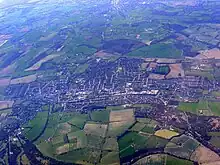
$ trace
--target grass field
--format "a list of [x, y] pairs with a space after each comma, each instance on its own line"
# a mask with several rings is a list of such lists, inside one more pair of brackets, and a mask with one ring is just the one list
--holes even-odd
[[120, 135], [128, 129], [135, 121], [133, 109], [126, 109], [120, 110], [116, 109], [118, 110], [111, 110], [109, 119], [110, 123], [109, 124], [107, 136], [111, 137], [115, 137]]
[[119, 153], [117, 152], [107, 152], [104, 154], [103, 155], [100, 162], [101, 165], [108, 165], [106, 164], [111, 165], [120, 165]]
[[214, 91], [213, 90], [212, 95], [216, 97], [220, 97], [220, 91]]
[[181, 159], [168, 155], [167, 156], [166, 161], [166, 165], [193, 165], [194, 163], [190, 161]]
[[176, 48], [173, 45], [169, 44], [152, 44], [154, 45], [146, 46], [142, 47], [127, 54], [127, 56], [141, 57], [146, 58], [152, 58], [150, 57], [159, 58], [181, 58], [181, 51]]
[[178, 107], [178, 109], [184, 111], [193, 113], [197, 114], [198, 112], [198, 110], [204, 110], [208, 109], [208, 102], [206, 101], [201, 100], [197, 103], [189, 103], [181, 102]]
[[131, 128], [131, 131], [137, 131], [138, 132], [142, 130], [146, 125], [146, 124], [138, 122], [134, 123], [136, 124]]
[[155, 155], [150, 155], [143, 158], [134, 163], [133, 165], [143, 165], [141, 164], [149, 165], [147, 164], [152, 165], [165, 165], [165, 163], [166, 155], [164, 154], [153, 154]]
[[[178, 109], [182, 111], [189, 112], [199, 115], [212, 116], [212, 115], [219, 116], [220, 116], [220, 102], [209, 102], [205, 100], [201, 100], [197, 103], [187, 103], [181, 102], [178, 107]], [[201, 112], [202, 110], [202, 114]]]
[[214, 146], [218, 148], [220, 148], [220, 142], [219, 144], [220, 138], [220, 132], [208, 132], [208, 136], [211, 136], [210, 143]]
[[108, 110], [102, 110], [98, 111], [93, 111], [91, 114], [91, 118], [94, 122], [95, 121], [103, 123], [107, 123], [109, 121], [109, 117], [110, 111]]
[[193, 161], [192, 163], [191, 161], [178, 158], [176, 158], [176, 157], [164, 154], [152, 154], [154, 155], [147, 156], [139, 160], [135, 163], [132, 165], [141, 165], [145, 164], [150, 165], [193, 165]]
[[133, 121], [123, 121], [119, 122], [111, 122], [109, 125], [108, 131], [107, 134], [108, 137], [116, 137], [120, 135], [125, 132], [125, 131], [129, 129], [130, 125], [131, 127], [134, 122], [135, 121]]
[[71, 163], [84, 164], [88, 165], [90, 164], [94, 164], [99, 161], [101, 155], [101, 151], [100, 150], [85, 148], [84, 149], [74, 150], [61, 155], [57, 156], [57, 159], [61, 160], [65, 162]]
[[121, 158], [132, 155], [135, 153], [135, 150], [133, 146], [129, 146], [124, 149], [125, 150], [120, 151], [120, 154], [119, 154]]
[[116, 138], [107, 138], [106, 137], [105, 142], [103, 146], [103, 150], [118, 151], [119, 150], [118, 143]]
[[88, 142], [87, 147], [90, 148], [101, 149], [103, 144], [104, 144], [104, 138], [100, 137], [101, 136], [91, 135], [87, 135], [87, 144]]
[[72, 116], [72, 117], [68, 122], [68, 123], [77, 127], [81, 129], [83, 129], [83, 128], [85, 124], [88, 119], [88, 115], [86, 114], [76, 114]]
[[32, 120], [31, 120], [26, 124], [22, 127], [26, 128], [28, 129], [24, 129], [24, 135], [30, 140], [34, 140], [42, 131], [46, 123], [48, 115], [48, 112], [46, 111], [42, 111], [44, 112], [38, 112], [37, 116]]
[[214, 137], [211, 137], [210, 143], [214, 146], [218, 148], [220, 148], [220, 142], [219, 144], [220, 138], [220, 137], [212, 136]]
[[209, 102], [208, 105], [210, 108], [214, 115], [219, 116], [220, 116], [220, 102]]
[[77, 132], [72, 132], [67, 134], [68, 138], [69, 141], [72, 142], [70, 141], [75, 141], [76, 138], [77, 141], [77, 148], [82, 148], [86, 147], [88, 142], [87, 141], [87, 137], [84, 131], [75, 131]]
[[159, 137], [166, 138], [164, 139], [169, 139], [175, 136], [179, 135], [179, 133], [165, 129], [160, 130], [156, 131], [154, 135], [158, 136]]
[[118, 140], [119, 148], [120, 152], [122, 151], [129, 146], [132, 146], [130, 145], [134, 146], [139, 144], [143, 142], [144, 143], [146, 142], [148, 137], [146, 136], [141, 135], [135, 132], [128, 132], [127, 134], [122, 137]]
[[85, 64], [78, 66], [75, 71], [75, 73], [79, 73], [78, 74], [82, 73], [86, 71], [87, 68], [88, 70], [89, 65], [88, 64]]
[[[139, 125], [139, 130], [144, 124], [144, 127], [139, 131], [147, 134], [154, 134], [155, 132], [155, 128], [158, 124], [159, 123], [155, 121], [148, 118], [137, 118], [136, 120], [141, 124], [137, 124]], [[134, 125], [134, 128], [131, 129], [133, 129], [138, 126]]]
[[164, 151], [167, 153], [169, 153], [176, 156], [184, 158], [189, 159], [192, 153], [196, 150], [199, 145], [199, 143], [195, 140], [185, 135], [181, 135], [180, 137], [174, 137], [167, 145]]
[[210, 80], [214, 80], [214, 75], [211, 73], [207, 71], [193, 70], [189, 71], [187, 71], [186, 70], [185, 75], [190, 76], [200, 76], [206, 78]]

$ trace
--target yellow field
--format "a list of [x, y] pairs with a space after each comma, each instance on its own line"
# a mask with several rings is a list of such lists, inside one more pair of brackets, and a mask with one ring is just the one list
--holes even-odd
[[57, 57], [61, 55], [62, 54], [52, 54], [50, 55], [49, 55], [39, 61], [30, 67], [25, 70], [25, 71], [29, 71], [38, 70], [41, 66], [42, 64]]
[[134, 114], [133, 109], [125, 109], [127, 110], [112, 111], [111, 110], [110, 117], [110, 122], [116, 122], [125, 121], [134, 120]]
[[18, 78], [12, 79], [10, 83], [11, 84], [16, 84], [29, 83], [35, 81], [37, 78], [37, 74], [33, 74], [33, 75], [26, 76]]
[[159, 130], [155, 132], [155, 135], [163, 138], [168, 139], [173, 138], [171, 137], [179, 135], [179, 133], [165, 129], [161, 129], [163, 130]]

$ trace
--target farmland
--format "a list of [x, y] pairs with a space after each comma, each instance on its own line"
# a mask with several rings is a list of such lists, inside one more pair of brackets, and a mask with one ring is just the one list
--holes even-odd
[[[201, 100], [197, 103], [180, 103], [179, 107], [177, 108], [182, 111], [189, 112], [199, 115], [214, 116], [212, 115], [218, 116], [220, 115], [219, 102], [211, 102]], [[207, 111], [207, 113], [204, 112]]]
[[10, 84], [14, 84], [29, 83], [35, 81], [37, 78], [37, 74], [33, 74], [33, 75], [26, 76], [17, 78], [11, 79]]
[[29, 165], [48, 164], [54, 165], [59, 164], [111, 165], [128, 164], [178, 165], [207, 164], [217, 165], [220, 161], [220, 67], [220, 0], [150, 0], [146, 1], [118, 0], [103, 1], [87, 0], [80, 1], [64, 0], [53, 1], [41, 0], [0, 0], [0, 27], [1, 31], [0, 38], [0, 164], [4, 165], [25, 164]]

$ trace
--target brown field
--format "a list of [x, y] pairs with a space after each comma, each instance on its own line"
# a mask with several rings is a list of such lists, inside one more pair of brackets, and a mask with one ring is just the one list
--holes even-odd
[[156, 68], [157, 67], [157, 63], [155, 62], [151, 62], [149, 66], [149, 68]]
[[220, 161], [214, 161], [216, 162], [205, 163], [200, 164], [202, 165], [220, 165]]
[[220, 127], [220, 119], [212, 118], [210, 119], [209, 120], [210, 124], [212, 125], [212, 129], [219, 129]]
[[33, 75], [26, 76], [18, 78], [12, 79], [10, 82], [10, 84], [16, 84], [29, 83], [35, 81], [37, 78], [37, 74], [33, 74]]
[[26, 69], [25, 70], [25, 71], [29, 71], [38, 70], [41, 66], [42, 64], [48, 61], [60, 56], [62, 54], [53, 54], [49, 55], [39, 61], [30, 67]]
[[200, 54], [194, 58], [201, 59], [210, 59], [211, 58], [220, 59], [220, 49], [216, 48], [212, 49], [203, 51], [200, 51]]
[[199, 146], [193, 153], [191, 156], [190, 160], [191, 158], [191, 160], [199, 162], [199, 164], [206, 164], [206, 163], [210, 164], [210, 163], [214, 165], [214, 164], [216, 165], [215, 163], [220, 161], [220, 159], [219, 155], [218, 155], [214, 152], [212, 151], [208, 148], [204, 146]]
[[7, 86], [10, 84], [10, 80], [12, 79], [9, 78], [3, 78], [5, 79], [0, 79], [0, 87]]
[[98, 136], [96, 135], [103, 137], [105, 137], [107, 129], [107, 125], [105, 124], [89, 124], [89, 123], [85, 125], [84, 128], [84, 132], [87, 134], [95, 135]]
[[15, 101], [0, 101], [0, 109], [4, 109], [11, 108], [14, 102]]
[[122, 121], [118, 122], [113, 122], [109, 124], [109, 129], [116, 129], [124, 126], [128, 124], [126, 123], [130, 123], [127, 121]]
[[165, 79], [165, 75], [155, 74], [151, 73], [148, 78], [150, 79], [154, 79], [159, 80]]
[[179, 64], [169, 64], [170, 70], [169, 74], [165, 77], [167, 78], [170, 79], [168, 78], [173, 78], [184, 77], [184, 70], [182, 68], [182, 64], [178, 63]]
[[125, 109], [127, 110], [112, 111], [111, 110], [110, 117], [110, 122], [125, 121], [134, 120], [134, 113], [133, 109]]
[[58, 155], [69, 152], [69, 144], [64, 144], [66, 145], [61, 146], [56, 149], [56, 154]]
[[0, 71], [0, 75], [5, 75], [11, 73], [15, 70], [16, 66], [16, 63], [14, 63], [10, 65], [1, 70]]

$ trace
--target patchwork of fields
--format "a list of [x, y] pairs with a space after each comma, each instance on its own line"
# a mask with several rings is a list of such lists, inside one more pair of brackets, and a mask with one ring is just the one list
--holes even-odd
[[[119, 164], [125, 160], [134, 156], [135, 160], [134, 164], [138, 164], [150, 162], [165, 162], [170, 165], [176, 162], [189, 165], [198, 160], [199, 159], [198, 154], [203, 154], [204, 149], [209, 155], [213, 153], [203, 146], [202, 151], [198, 147], [202, 146], [199, 142], [179, 132], [163, 128], [158, 122], [147, 118], [134, 118], [134, 109], [124, 109], [121, 107], [109, 107], [106, 109], [93, 111], [88, 114], [84, 114], [67, 112], [56, 112], [51, 114], [48, 118], [48, 122], [46, 124], [48, 109], [38, 113], [35, 119], [31, 120], [28, 124], [24, 125], [24, 135], [30, 140], [35, 140], [34, 142], [39, 150], [45, 155], [61, 161], [72, 163], [91, 164]], [[138, 160], [134, 155], [146, 150], [157, 150], [165, 154], [146, 156], [141, 156], [142, 158]], [[43, 127], [46, 126], [44, 131], [42, 132]], [[214, 154], [214, 159], [218, 159]], [[182, 158], [183, 159], [176, 158], [175, 156]], [[165, 155], [168, 154], [173, 156]], [[206, 161], [206, 159], [201, 161]]]

